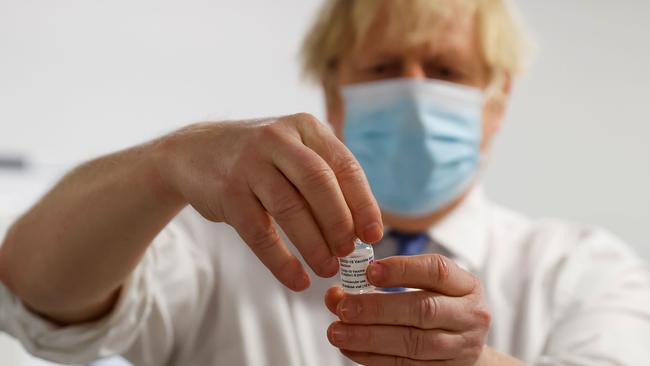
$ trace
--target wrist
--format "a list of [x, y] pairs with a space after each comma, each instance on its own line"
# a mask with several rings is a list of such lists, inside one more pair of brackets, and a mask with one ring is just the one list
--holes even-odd
[[147, 190], [153, 193], [157, 200], [172, 205], [186, 205], [186, 200], [174, 183], [173, 172], [171, 161], [170, 145], [169, 138], [165, 136], [150, 143], [143, 146], [146, 158], [144, 159], [145, 183]]

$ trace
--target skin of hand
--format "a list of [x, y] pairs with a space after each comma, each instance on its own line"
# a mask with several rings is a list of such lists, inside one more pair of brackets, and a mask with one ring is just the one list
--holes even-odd
[[379, 241], [383, 232], [380, 212], [359, 164], [349, 151], [326, 126], [307, 113], [271, 119], [195, 124], [146, 144], [91, 161], [73, 170], [33, 207], [12, 225], [0, 250], [0, 280], [32, 310], [59, 324], [74, 324], [98, 318], [111, 310], [122, 285], [139, 261], [153, 239], [182, 208], [189, 204], [208, 220], [227, 223], [234, 227], [263, 264], [286, 286], [295, 291], [306, 289], [310, 282], [306, 272], [296, 257], [290, 253], [275, 229], [274, 221], [283, 229], [316, 274], [327, 277], [336, 274], [338, 267], [336, 257], [348, 254], [353, 250], [355, 236], [369, 242]]
[[405, 287], [419, 290], [396, 293], [374, 293], [358, 295], [345, 294], [339, 287], [330, 287], [325, 296], [325, 304], [340, 320], [331, 324], [326, 333], [331, 344], [339, 348], [344, 355], [358, 363], [366, 365], [522, 365], [519, 361], [498, 353], [484, 345], [491, 321], [491, 315], [486, 307], [483, 288], [478, 278], [457, 266], [454, 262], [438, 254], [425, 255], [392, 257], [377, 261], [369, 266], [367, 275], [370, 282], [379, 287]]
[[358, 237], [375, 243], [383, 236], [383, 228], [380, 212], [361, 167], [351, 153], [329, 128], [307, 113], [282, 118], [220, 124], [207, 124], [192, 126], [166, 139], [162, 148], [166, 157], [160, 165], [163, 180], [209, 221], [225, 222], [233, 226], [258, 257], [284, 285], [294, 290], [303, 290], [309, 286], [309, 278], [299, 261], [290, 253], [274, 228], [271, 217], [278, 223], [316, 274], [329, 278], [338, 272], [337, 256], [348, 255], [354, 248], [353, 240]]

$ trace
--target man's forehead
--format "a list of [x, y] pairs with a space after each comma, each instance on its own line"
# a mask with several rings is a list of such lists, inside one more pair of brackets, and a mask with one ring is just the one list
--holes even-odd
[[474, 54], [478, 51], [478, 34], [474, 15], [467, 12], [439, 14], [434, 21], [428, 22], [416, 28], [405, 26], [404, 22], [407, 20], [380, 14], [371, 25], [353, 52], [359, 56], [372, 56], [401, 54], [411, 52], [442, 53], [455, 55]]

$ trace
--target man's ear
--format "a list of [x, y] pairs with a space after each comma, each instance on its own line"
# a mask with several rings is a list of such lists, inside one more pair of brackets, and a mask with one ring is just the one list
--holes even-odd
[[510, 72], [506, 71], [507, 72], [503, 72], [501, 90], [503, 94], [506, 99], [509, 99], [512, 89], [512, 77]]
[[494, 81], [495, 84], [492, 90], [488, 95], [487, 116], [491, 121], [491, 128], [493, 134], [499, 131], [503, 123], [509, 102], [512, 89], [512, 78], [510, 73], [506, 71], [499, 74]]
[[487, 149], [491, 144], [494, 137], [500, 130], [504, 120], [512, 88], [512, 79], [510, 73], [504, 72], [500, 75], [496, 76], [496, 79], [492, 81], [492, 85], [488, 87], [485, 103], [483, 107], [483, 134], [482, 149]]

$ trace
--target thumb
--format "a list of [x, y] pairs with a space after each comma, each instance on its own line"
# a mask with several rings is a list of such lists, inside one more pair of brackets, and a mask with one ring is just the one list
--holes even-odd
[[346, 296], [343, 290], [339, 287], [332, 287], [327, 290], [325, 294], [324, 301], [328, 309], [335, 315], [337, 315], [337, 307], [341, 300]]

